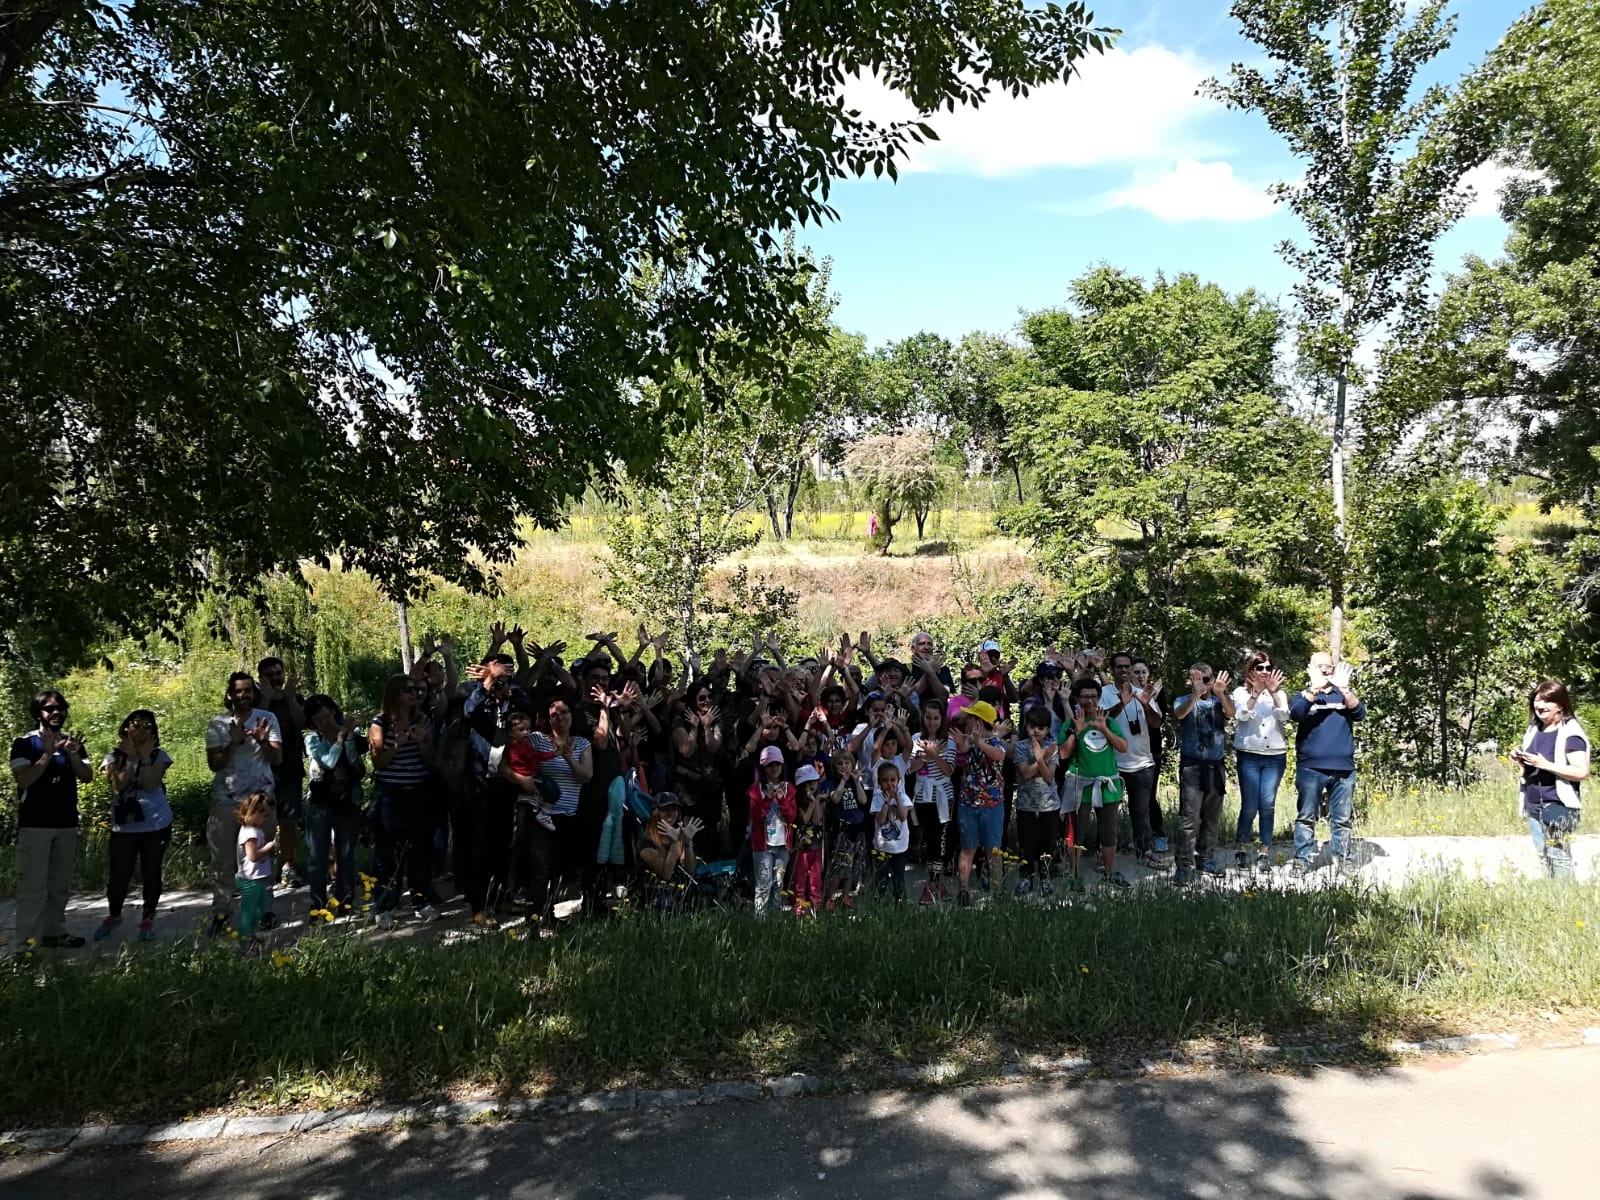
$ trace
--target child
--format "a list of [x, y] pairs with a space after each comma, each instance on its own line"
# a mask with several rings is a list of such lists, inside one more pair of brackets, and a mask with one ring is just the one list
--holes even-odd
[[814, 765], [807, 763], [798, 768], [795, 776], [798, 822], [796, 833], [797, 852], [795, 869], [793, 873], [796, 910], [815, 917], [816, 910], [822, 903], [822, 850], [824, 838], [824, 807], [818, 788], [819, 773]]
[[857, 768], [857, 756], [846, 748], [834, 753], [833, 766], [837, 776], [831, 791], [831, 805], [838, 831], [829, 873], [828, 903], [831, 907], [835, 895], [841, 895], [846, 907], [851, 907], [855, 893], [859, 890], [866, 858], [868, 799]]
[[531, 742], [533, 729], [531, 717], [526, 712], [514, 711], [507, 715], [507, 744], [497, 756], [491, 750], [491, 759], [498, 757], [498, 773], [518, 791], [518, 826], [523, 823], [522, 808], [528, 809], [532, 820], [548, 832], [555, 832], [555, 824], [546, 806], [559, 798], [559, 792], [550, 781], [539, 777], [539, 765], [556, 757], [556, 751], [540, 751]]
[[922, 860], [928, 871], [928, 879], [921, 896], [921, 903], [930, 904], [940, 898], [949, 899], [941, 883], [948, 848], [948, 827], [954, 806], [953, 776], [956, 770], [955, 745], [948, 735], [948, 719], [944, 704], [928, 703], [923, 706], [921, 714], [921, 732], [913, 736], [913, 749], [910, 767], [915, 791], [913, 813], [921, 834]]
[[871, 811], [875, 815], [874, 848], [885, 857], [879, 872], [879, 891], [891, 889], [897, 903], [905, 899], [905, 872], [910, 840], [910, 802], [903, 789], [901, 770], [895, 761], [886, 758], [878, 763], [874, 798]]
[[[1115, 868], [1119, 810], [1124, 786], [1115, 756], [1128, 750], [1121, 727], [1099, 705], [1102, 685], [1095, 679], [1085, 676], [1074, 683], [1068, 700], [1072, 721], [1062, 727], [1060, 757], [1066, 772], [1075, 778], [1078, 795], [1077, 807], [1080, 812], [1086, 797], [1094, 813], [1094, 828], [1102, 859], [1102, 882], [1109, 886], [1124, 889], [1132, 886]], [[1079, 822], [1087, 834], [1086, 823]]]
[[960, 886], [956, 903], [963, 906], [971, 904], [969, 886], [976, 857], [980, 850], [987, 856], [990, 881], [997, 888], [1004, 872], [1001, 851], [1004, 821], [1002, 768], [1007, 752], [1004, 740], [994, 731], [998, 715], [990, 701], [978, 700], [962, 711], [952, 725], [958, 756], [964, 757], [958, 818], [961, 846], [958, 863]]
[[1024, 863], [1024, 873], [1016, 887], [1016, 896], [1023, 896], [1035, 887], [1043, 897], [1051, 894], [1049, 863], [1061, 835], [1060, 798], [1055, 781], [1060, 749], [1050, 736], [1051, 716], [1049, 708], [1042, 702], [1031, 702], [1024, 712], [1022, 735], [1012, 748], [1018, 779], [1016, 792], [1017, 836]]
[[238, 929], [247, 950], [260, 946], [256, 931], [262, 916], [269, 908], [272, 900], [273, 856], [277, 840], [267, 840], [264, 830], [275, 823], [274, 800], [265, 791], [249, 792], [236, 806], [234, 816], [238, 823], [236, 885], [240, 898], [240, 913]]
[[789, 858], [793, 825], [797, 817], [795, 788], [784, 779], [785, 762], [782, 750], [776, 746], [768, 746], [760, 753], [760, 779], [749, 789], [750, 813], [750, 835], [756, 880], [755, 891], [755, 911], [759, 918], [780, 907], [782, 885]]

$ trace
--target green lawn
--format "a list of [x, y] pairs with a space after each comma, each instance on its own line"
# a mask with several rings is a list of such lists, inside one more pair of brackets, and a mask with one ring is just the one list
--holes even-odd
[[130, 954], [108, 970], [20, 963], [0, 967], [0, 1053], [9, 1081], [0, 1095], [0, 1125], [170, 1118], [219, 1106], [339, 1105], [370, 1097], [413, 1098], [469, 1083], [509, 1094], [684, 1083], [795, 1071], [872, 1080], [899, 1066], [946, 1058], [994, 1071], [1002, 1050], [1115, 1057], [1196, 1037], [1295, 1044], [1460, 1032], [1551, 1005], [1582, 1013], [1600, 1007], [1600, 885], [1484, 884], [1446, 878], [1391, 892], [1340, 890], [1303, 894], [1265, 890], [1233, 896], [1160, 889], [1129, 898], [1097, 896], [1050, 910], [1001, 900], [988, 910], [921, 910], [879, 902], [817, 920], [624, 915], [542, 943], [500, 932], [468, 944], [372, 948], [335, 930], [301, 941], [292, 952], [252, 960], [219, 943]]

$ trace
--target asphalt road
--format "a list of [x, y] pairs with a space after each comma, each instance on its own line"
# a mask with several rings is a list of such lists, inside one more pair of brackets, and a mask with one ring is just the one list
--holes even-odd
[[0, 1194], [8, 1200], [116, 1195], [121, 1200], [227, 1196], [232, 1200], [464, 1200], [479, 1197], [547, 1198], [866, 1197], [876, 1200], [930, 1200], [941, 1197], [1096, 1200], [1239, 1196], [1265, 1200], [1461, 1200], [1503, 1197], [1592, 1200], [1600, 1195], [1600, 1051], [1576, 1048], [1443, 1058], [1375, 1073], [1323, 1068], [1301, 1076], [1215, 1073], [1175, 1078], [980, 1088], [946, 1093], [900, 1093], [722, 1104], [712, 1107], [571, 1116], [493, 1126], [432, 1127], [384, 1134], [310, 1134], [158, 1147], [25, 1155], [0, 1163]]

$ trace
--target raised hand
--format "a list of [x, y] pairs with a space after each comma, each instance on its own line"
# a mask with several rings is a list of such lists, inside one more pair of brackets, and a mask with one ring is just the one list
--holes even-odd
[[698, 817], [688, 817], [680, 827], [680, 835], [685, 842], [692, 842], [704, 828], [704, 824]]
[[1275, 669], [1266, 675], [1268, 689], [1274, 693], [1280, 691], [1285, 680], [1285, 674], [1280, 670]]
[[1148, 700], [1153, 703], [1159, 695], [1162, 689], [1162, 682], [1159, 678], [1151, 682], [1148, 696]]
[[268, 721], [264, 718], [260, 718], [254, 724], [249, 731], [251, 735], [261, 742], [266, 741], [270, 735], [270, 726]]
[[507, 631], [504, 622], [497, 620], [490, 626], [490, 654], [496, 653], [507, 640]]
[[857, 646], [864, 655], [870, 654], [871, 648], [871, 636], [869, 631], [862, 631], [859, 636]]
[[454, 654], [454, 641], [451, 634], [446, 633], [441, 635], [438, 641], [438, 647], [444, 657], [449, 658], [453, 658]]
[[1214, 695], [1220, 697], [1226, 694], [1227, 687], [1231, 680], [1230, 673], [1223, 671], [1216, 675], [1212, 685], [1212, 691]]
[[1100, 668], [1104, 660], [1104, 651], [1100, 649], [1088, 649], [1085, 653], [1090, 665], [1097, 670]]
[[472, 663], [465, 668], [465, 674], [468, 679], [478, 682], [482, 682], [489, 677], [491, 673], [489, 667], [484, 664]]
[[526, 637], [526, 633], [520, 624], [516, 624], [507, 634], [507, 640], [514, 646], [522, 646]]
[[1336, 687], [1342, 690], [1348, 689], [1350, 682], [1350, 668], [1348, 662], [1340, 661], [1335, 668], [1333, 676], [1333, 681]]

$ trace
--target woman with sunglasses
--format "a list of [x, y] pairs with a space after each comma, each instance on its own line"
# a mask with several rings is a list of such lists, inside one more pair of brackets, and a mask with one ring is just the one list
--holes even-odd
[[377, 873], [384, 891], [379, 903], [380, 923], [386, 923], [387, 914], [398, 905], [402, 882], [417, 917], [425, 921], [439, 918], [439, 901], [432, 888], [432, 813], [429, 765], [433, 754], [432, 721], [421, 709], [423, 685], [409, 675], [391, 675], [383, 691], [380, 714], [373, 718], [368, 731], [379, 822], [380, 865]]
[[46, 690], [34, 694], [29, 706], [36, 728], [12, 742], [10, 766], [18, 790], [16, 867], [17, 875], [16, 944], [19, 953], [34, 945], [51, 948], [74, 948], [84, 945], [85, 938], [66, 933], [65, 913], [78, 843], [78, 786], [91, 780], [93, 771], [80, 737], [64, 731], [69, 705], [60, 691]]
[[1268, 653], [1255, 650], [1246, 661], [1243, 681], [1232, 693], [1235, 714], [1234, 745], [1240, 797], [1240, 812], [1236, 830], [1235, 866], [1242, 870], [1248, 866], [1248, 846], [1252, 838], [1252, 827], [1259, 821], [1260, 846], [1256, 855], [1255, 870], [1265, 872], [1271, 868], [1276, 796], [1286, 770], [1289, 700], [1283, 688], [1285, 674], [1275, 669]]
[[162, 889], [162, 863], [171, 838], [173, 817], [163, 779], [173, 760], [160, 745], [156, 715], [145, 708], [130, 713], [119, 728], [120, 743], [102, 762], [113, 792], [109, 847], [108, 914], [93, 934], [96, 941], [104, 941], [121, 924], [123, 907], [137, 863], [142, 883], [142, 914], [137, 936], [140, 941], [153, 940], [153, 921]]

